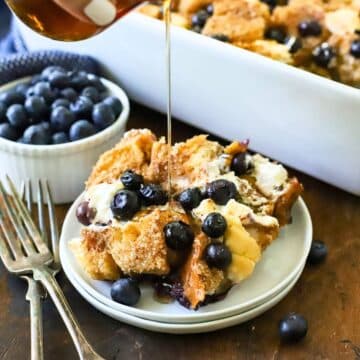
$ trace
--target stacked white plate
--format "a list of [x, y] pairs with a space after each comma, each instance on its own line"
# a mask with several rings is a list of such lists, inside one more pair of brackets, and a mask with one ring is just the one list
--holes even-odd
[[278, 239], [272, 243], [264, 253], [252, 276], [240, 284], [233, 287], [224, 299], [215, 303], [202, 307], [196, 311], [188, 310], [177, 303], [163, 304], [155, 300], [153, 296], [153, 289], [149, 286], [143, 286], [141, 299], [136, 307], [129, 307], [112, 301], [110, 294], [111, 282], [92, 280], [87, 276], [76, 261], [68, 245], [68, 241], [79, 236], [81, 227], [76, 218], [75, 211], [82, 199], [80, 196], [74, 203], [67, 214], [63, 227], [60, 243], [60, 255], [63, 268], [69, 280], [86, 301], [105, 314], [120, 321], [149, 330], [177, 334], [208, 332], [235, 325], [249, 320], [263, 313], [275, 305], [289, 293], [299, 278], [304, 268], [311, 244], [312, 238], [312, 225], [310, 216], [306, 206], [302, 199], [295, 204], [292, 215], [292, 224], [283, 228]]

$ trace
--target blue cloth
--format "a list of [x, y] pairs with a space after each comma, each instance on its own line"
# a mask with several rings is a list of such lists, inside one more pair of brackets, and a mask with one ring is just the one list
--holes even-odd
[[10, 81], [26, 76], [33, 75], [42, 71], [43, 68], [50, 65], [58, 65], [70, 70], [82, 70], [99, 75], [99, 64], [96, 60], [89, 56], [60, 51], [42, 51], [28, 52], [19, 32], [16, 27], [9, 10], [3, 1], [4, 0], [0, 0], [0, 85], [4, 84]]

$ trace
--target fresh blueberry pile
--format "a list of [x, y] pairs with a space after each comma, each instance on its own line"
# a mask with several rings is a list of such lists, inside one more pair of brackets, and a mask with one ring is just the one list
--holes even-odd
[[0, 94], [0, 137], [25, 144], [40, 145], [59, 144], [76, 141], [93, 135], [112, 125], [123, 110], [123, 106], [120, 100], [114, 96], [110, 96], [105, 86], [98, 76], [82, 71], [68, 71], [59, 66], [51, 66], [44, 69], [41, 74], [34, 75], [27, 83], [23, 83], [10, 90]]

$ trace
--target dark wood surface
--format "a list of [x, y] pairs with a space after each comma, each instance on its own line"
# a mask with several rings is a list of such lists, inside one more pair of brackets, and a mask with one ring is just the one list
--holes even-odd
[[[76, 291], [62, 273], [59, 277], [59, 281], [86, 335], [97, 350], [107, 359], [184, 359], [188, 360], [219, 359], [360, 359], [360, 198], [356, 197], [302, 174], [296, 173], [305, 186], [304, 198], [310, 210], [313, 221], [315, 238], [323, 240], [329, 246], [329, 255], [325, 263], [317, 266], [307, 267], [295, 287], [287, 297], [276, 306], [261, 316], [244, 324], [216, 332], [196, 335], [169, 335], [150, 332], [127, 325], [107, 317], [90, 306]], [[28, 306], [24, 299], [26, 289], [23, 281], [7, 273], [0, 264], [0, 359], [29, 359], [29, 329]], [[70, 339], [50, 300], [46, 299], [44, 305], [45, 359], [60, 360], [77, 358]], [[277, 333], [277, 324], [280, 318], [292, 310], [301, 313], [309, 320], [309, 332], [304, 341], [294, 345], [284, 345], [280, 343]], [[149, 127], [159, 134], [165, 134], [165, 120], [163, 116], [134, 104], [129, 127]], [[174, 140], [182, 140], [199, 132], [195, 129], [175, 121], [174, 128]], [[57, 208], [58, 220], [62, 222], [68, 206], [62, 206]], [[334, 165], [341, 171], [341, 164]]]

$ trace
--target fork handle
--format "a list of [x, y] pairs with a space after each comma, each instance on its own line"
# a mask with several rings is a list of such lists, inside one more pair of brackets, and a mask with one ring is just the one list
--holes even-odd
[[79, 356], [80, 360], [106, 360], [99, 355], [98, 355], [87, 341], [65, 297], [54, 276], [53, 272], [47, 267], [41, 267], [33, 270], [33, 275], [34, 279], [41, 282], [47, 290], [64, 322], [71, 336]]
[[36, 282], [33, 278], [29, 277], [24, 277], [28, 283], [28, 289], [26, 297], [30, 304], [30, 317], [31, 339], [31, 360], [43, 360], [43, 339], [42, 316], [41, 301], [42, 291], [40, 288], [40, 284]]

